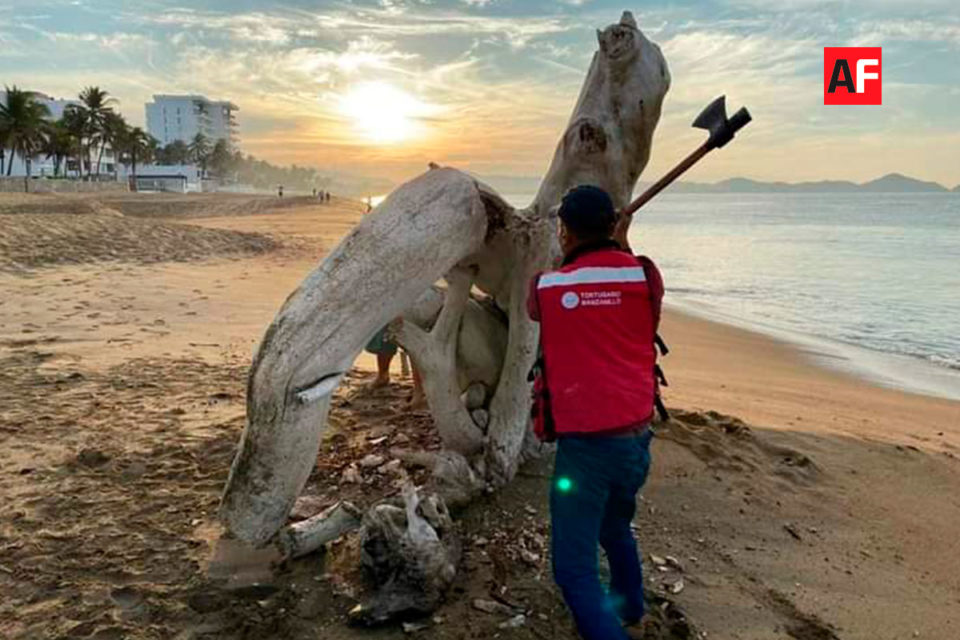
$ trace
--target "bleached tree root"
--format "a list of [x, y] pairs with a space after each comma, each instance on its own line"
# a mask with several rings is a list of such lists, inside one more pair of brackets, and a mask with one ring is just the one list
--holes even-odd
[[445, 276], [448, 287], [440, 313], [431, 329], [427, 332], [412, 322], [402, 319], [392, 328], [397, 341], [411, 356], [421, 373], [425, 395], [442, 441], [445, 448], [466, 455], [471, 455], [481, 450], [483, 443], [483, 432], [474, 422], [470, 414], [460, 398], [461, 391], [458, 382], [456, 357], [461, 324], [468, 301], [472, 284], [472, 274], [466, 269], [454, 269]]
[[[556, 207], [569, 188], [590, 183], [608, 191], [619, 208], [626, 204], [650, 154], [651, 141], [671, 79], [659, 48], [644, 37], [629, 11], [618, 22], [598, 32], [598, 46], [575, 108], [532, 206], [515, 211], [492, 188], [457, 170], [435, 167], [396, 190], [355, 228], [289, 298], [265, 335], [252, 365], [248, 387], [248, 419], [224, 494], [220, 514], [228, 534], [262, 547], [276, 535], [313, 467], [333, 390], [373, 333], [401, 316], [396, 335], [421, 370], [425, 392], [445, 450], [422, 461], [433, 467], [430, 489], [454, 505], [511, 482], [521, 461], [543, 449], [532, 437], [528, 426], [531, 401], [527, 376], [537, 353], [538, 327], [526, 315], [528, 281], [539, 271], [549, 268], [558, 257]], [[364, 516], [364, 538], [380, 550], [367, 563], [381, 587], [381, 600], [356, 615], [375, 621], [403, 610], [425, 610], [439, 602], [458, 545], [436, 531], [449, 531], [442, 516], [431, 539], [415, 515], [424, 511], [422, 499], [412, 511], [380, 504]], [[425, 544], [400, 543], [415, 527]], [[413, 593], [415, 584], [429, 586], [427, 598]], [[473, 287], [486, 295], [484, 303], [470, 295]], [[442, 277], [448, 282], [446, 292], [434, 287]], [[466, 391], [479, 382], [487, 392]]]

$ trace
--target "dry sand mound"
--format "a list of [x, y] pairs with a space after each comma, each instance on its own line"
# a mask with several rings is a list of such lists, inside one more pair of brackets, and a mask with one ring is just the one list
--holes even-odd
[[263, 235], [233, 231], [202, 228], [193, 226], [132, 219], [120, 216], [55, 214], [21, 214], [0, 216], [0, 271], [21, 272], [43, 266], [111, 261], [146, 263], [199, 260], [222, 256], [238, 256], [262, 253], [279, 247], [276, 241]]
[[307, 196], [294, 196], [282, 198], [266, 195], [207, 193], [176, 194], [168, 193], [126, 193], [124, 194], [97, 194], [95, 199], [103, 205], [132, 217], [172, 217], [181, 218], [237, 216], [262, 214], [273, 210], [318, 204], [317, 199]]
[[92, 198], [74, 195], [41, 194], [0, 193], [0, 215], [23, 214], [47, 214], [51, 213], [66, 214], [93, 214], [104, 213], [118, 215], [117, 211]]

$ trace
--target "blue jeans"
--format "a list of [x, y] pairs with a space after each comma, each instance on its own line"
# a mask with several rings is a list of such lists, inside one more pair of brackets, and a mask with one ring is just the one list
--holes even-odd
[[[636, 510], [636, 494], [645, 482], [650, 466], [649, 446], [652, 434], [649, 429], [640, 434], [615, 437], [564, 437], [559, 439], [550, 498], [552, 530], [551, 541], [554, 577], [574, 618], [581, 636], [586, 640], [624, 640], [628, 638], [619, 621], [636, 622], [642, 617], [644, 610], [642, 569], [635, 540], [630, 526]], [[598, 577], [597, 554], [598, 542], [605, 550], [610, 567], [611, 581], [609, 594], [602, 588]]]

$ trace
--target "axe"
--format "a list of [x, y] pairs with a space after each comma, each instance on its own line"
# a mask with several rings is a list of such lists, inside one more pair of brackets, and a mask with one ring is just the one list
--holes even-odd
[[748, 111], [744, 106], [729, 118], [726, 116], [725, 96], [721, 95], [708, 105], [693, 122], [692, 127], [708, 130], [710, 135], [707, 140], [659, 180], [651, 186], [621, 211], [614, 237], [623, 247], [628, 248], [627, 233], [633, 214], [712, 150], [716, 148], [721, 148], [734, 138], [735, 134], [753, 119]]

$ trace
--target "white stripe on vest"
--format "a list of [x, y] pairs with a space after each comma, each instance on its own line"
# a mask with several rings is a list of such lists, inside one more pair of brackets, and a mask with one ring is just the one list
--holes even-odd
[[635, 267], [583, 267], [570, 272], [558, 272], [542, 275], [538, 283], [538, 289], [544, 289], [554, 287], [587, 284], [642, 282], [646, 281], [645, 272], [641, 266]]

